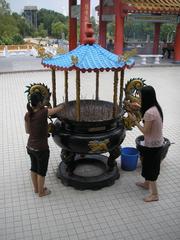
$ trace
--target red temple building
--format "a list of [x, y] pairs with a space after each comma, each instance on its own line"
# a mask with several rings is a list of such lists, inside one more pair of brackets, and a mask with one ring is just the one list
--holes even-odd
[[[176, 30], [174, 48], [174, 61], [180, 64], [180, 0], [99, 0], [99, 5], [95, 8], [98, 12], [99, 18], [99, 43], [102, 47], [106, 47], [106, 30], [108, 22], [115, 21], [115, 30], [114, 49], [114, 53], [119, 54], [123, 54], [124, 36], [124, 21], [125, 17], [131, 14], [131, 17], [138, 18], [142, 18], [142, 21], [148, 20], [154, 22], [154, 27], [153, 54], [157, 54], [158, 52], [159, 41], [161, 25], [166, 22], [172, 22], [176, 23]], [[79, 7], [77, 4], [77, 0], [69, 0], [69, 19], [70, 17], [69, 26], [69, 50], [76, 48], [77, 44], [77, 19], [79, 16], [80, 22], [80, 43], [83, 43], [84, 37], [85, 37], [86, 25], [90, 20], [90, 8], [91, 0], [81, 0]]]

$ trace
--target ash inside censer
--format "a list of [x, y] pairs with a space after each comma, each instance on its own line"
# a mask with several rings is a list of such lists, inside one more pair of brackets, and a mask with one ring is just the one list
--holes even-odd
[[[88, 122], [103, 121], [113, 119], [113, 103], [105, 101], [87, 100], [81, 100], [80, 103], [80, 121]], [[57, 117], [61, 119], [65, 119], [72, 120], [76, 121], [76, 102], [74, 101], [69, 101], [65, 106], [64, 110], [57, 114]], [[119, 108], [117, 113], [118, 115], [119, 113]]]

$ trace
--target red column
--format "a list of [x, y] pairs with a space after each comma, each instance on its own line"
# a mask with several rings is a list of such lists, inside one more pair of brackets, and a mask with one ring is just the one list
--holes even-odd
[[160, 31], [160, 25], [162, 24], [158, 23], [155, 23], [154, 26], [154, 34], [153, 49], [153, 54], [158, 54], [159, 47], [159, 43]]
[[115, 0], [114, 2], [115, 18], [115, 34], [114, 49], [114, 53], [117, 54], [123, 54], [124, 37], [124, 18], [122, 14], [122, 4], [119, 0]]
[[180, 24], [179, 22], [176, 28], [176, 35], [175, 39], [174, 54], [174, 61], [178, 63], [180, 63]]
[[107, 26], [107, 22], [103, 21], [102, 22], [103, 7], [103, 1], [101, 0], [100, 1], [99, 7], [100, 5], [99, 14], [99, 45], [100, 45], [105, 48], [106, 48], [106, 38]]
[[90, 0], [81, 0], [81, 4], [80, 17], [80, 43], [83, 43], [84, 37], [85, 39], [85, 34], [86, 24], [90, 22]]
[[69, 0], [69, 51], [70, 51], [76, 48], [77, 46], [77, 18], [72, 18], [71, 15], [71, 6], [75, 5], [77, 4], [77, 0]]

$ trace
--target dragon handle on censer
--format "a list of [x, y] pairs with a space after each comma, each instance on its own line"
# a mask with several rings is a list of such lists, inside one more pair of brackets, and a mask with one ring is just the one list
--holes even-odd
[[141, 120], [140, 105], [140, 91], [145, 84], [145, 80], [144, 80], [141, 78], [131, 78], [126, 84], [124, 89], [125, 95], [125, 97], [123, 103], [123, 108], [124, 112], [123, 117], [123, 121], [124, 125], [127, 130], [130, 130], [135, 126], [133, 121], [130, 119], [129, 114], [130, 113], [136, 114], [135, 115], [138, 122], [142, 121]]
[[27, 95], [28, 101], [29, 101], [31, 94], [35, 93], [36, 92], [40, 93], [43, 97], [43, 105], [51, 108], [50, 100], [51, 94], [49, 88], [48, 89], [47, 85], [40, 83], [34, 83], [32, 84], [28, 85], [30, 86], [26, 86], [27, 88], [28, 89], [24, 92], [28, 94]]

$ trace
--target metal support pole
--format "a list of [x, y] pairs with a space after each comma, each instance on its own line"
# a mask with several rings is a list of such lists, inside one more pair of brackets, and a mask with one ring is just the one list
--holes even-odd
[[99, 71], [97, 71], [96, 74], [96, 98], [94, 99], [99, 100]]
[[65, 103], [69, 102], [68, 101], [68, 71], [64, 71], [65, 79], [65, 85], [64, 83], [65, 87]]
[[76, 70], [76, 120], [79, 121], [80, 121], [80, 71], [78, 70]]
[[121, 110], [122, 106], [123, 94], [124, 80], [124, 70], [125, 69], [121, 70], [120, 81], [120, 88], [119, 103], [119, 107]]
[[114, 74], [114, 88], [113, 103], [113, 117], [114, 119], [117, 115], [117, 93], [118, 79], [118, 71], [115, 71]]
[[52, 69], [52, 93], [53, 103], [53, 107], [56, 107], [56, 78], [55, 69]]

